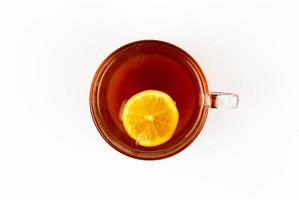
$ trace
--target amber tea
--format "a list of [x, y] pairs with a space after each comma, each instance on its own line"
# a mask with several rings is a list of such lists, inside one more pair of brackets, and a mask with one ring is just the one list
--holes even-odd
[[[101, 77], [97, 94], [99, 111], [103, 120], [105, 128], [112, 136], [116, 140], [129, 147], [146, 151], [149, 151], [161, 148], [166, 148], [173, 145], [172, 143], [180, 138], [184, 138], [194, 126], [197, 122], [202, 109], [203, 99], [201, 95], [202, 86], [199, 81], [198, 75], [193, 67], [189, 57], [183, 54], [182, 50], [178, 51], [177, 47], [157, 42], [151, 42], [141, 45], [125, 46], [118, 50], [116, 55], [112, 54], [106, 60], [107, 67]], [[129, 98], [138, 93], [146, 90], [157, 90], [167, 93], [175, 101], [179, 114], [179, 120], [175, 131], [171, 139], [165, 143], [155, 147], [144, 147], [139, 145], [133, 139], [129, 137], [123, 126], [120, 116], [121, 111], [124, 104]]]

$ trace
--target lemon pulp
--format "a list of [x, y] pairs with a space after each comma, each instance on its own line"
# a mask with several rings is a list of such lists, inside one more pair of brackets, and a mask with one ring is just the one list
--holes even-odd
[[174, 133], [178, 123], [179, 118], [179, 114], [175, 103], [169, 95], [163, 92], [155, 90], [147, 90], [136, 94], [129, 99], [125, 104], [122, 111], [121, 116], [122, 121], [125, 129], [127, 133], [130, 137], [136, 141], [136, 144], [146, 147], [152, 147], [157, 146], [166, 142], [172, 137]]

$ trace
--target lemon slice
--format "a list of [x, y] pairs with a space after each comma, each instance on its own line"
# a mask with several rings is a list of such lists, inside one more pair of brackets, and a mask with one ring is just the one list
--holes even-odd
[[155, 90], [147, 90], [136, 94], [133, 96], [125, 103], [121, 116], [124, 127], [129, 136], [136, 141], [136, 144], [146, 147], [152, 147], [157, 146], [166, 142], [171, 138], [175, 130], [178, 123], [179, 118], [179, 114], [175, 103], [169, 95], [163, 92]]

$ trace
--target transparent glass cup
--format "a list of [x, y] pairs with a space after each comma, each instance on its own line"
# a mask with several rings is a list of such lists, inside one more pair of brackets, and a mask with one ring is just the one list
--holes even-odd
[[[172, 44], [166, 42], [155, 40], [143, 40], [130, 43], [119, 48], [109, 55], [102, 63], [95, 74], [91, 85], [90, 94], [90, 109], [93, 120], [99, 132], [106, 142], [110, 144], [116, 150], [128, 156], [139, 159], [148, 160], [155, 160], [169, 157], [176, 154], [184, 149], [191, 144], [201, 131], [204, 125], [210, 108], [237, 108], [239, 100], [238, 95], [232, 93], [214, 92], [210, 92], [208, 88], [208, 84], [204, 74], [198, 63], [186, 52], [180, 48]], [[124, 67], [129, 65], [124, 65], [130, 55], [138, 56], [138, 52], [149, 52], [163, 55], [168, 54], [173, 56], [183, 62], [185, 67], [190, 69], [196, 79], [197, 84], [200, 88], [199, 95], [199, 105], [198, 113], [191, 128], [184, 130], [184, 134], [180, 137], [175, 137], [165, 144], [152, 148], [147, 148], [133, 145], [128, 136], [122, 129], [121, 124], [113, 121], [109, 115], [109, 109], [106, 108], [108, 99], [106, 98], [107, 94], [107, 84], [105, 84], [105, 79], [111, 79], [107, 78], [110, 68], [116, 63], [120, 63], [118, 67]], [[118, 93], [123, 91], [114, 91]]]

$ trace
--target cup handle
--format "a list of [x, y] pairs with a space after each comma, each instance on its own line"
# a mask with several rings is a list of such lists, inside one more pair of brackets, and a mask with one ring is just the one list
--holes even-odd
[[218, 92], [210, 92], [210, 107], [213, 108], [217, 108], [215, 109], [222, 108], [227, 108], [234, 109], [238, 107], [239, 102], [239, 98], [237, 94], [230, 93]]

